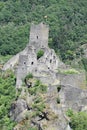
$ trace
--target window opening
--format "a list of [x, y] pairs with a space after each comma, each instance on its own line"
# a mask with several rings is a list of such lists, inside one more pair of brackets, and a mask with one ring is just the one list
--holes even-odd
[[26, 62], [23, 63], [26, 64]]
[[31, 62], [31, 65], [35, 64], [33, 63], [35, 62]]
[[52, 59], [50, 59], [50, 63], [52, 63]]

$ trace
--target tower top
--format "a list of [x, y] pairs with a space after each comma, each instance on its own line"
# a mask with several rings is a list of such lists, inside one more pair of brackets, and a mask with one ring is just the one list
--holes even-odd
[[31, 45], [35, 46], [36, 49], [41, 48], [49, 47], [48, 46], [48, 40], [49, 30], [49, 26], [43, 23], [43, 22], [39, 23], [41, 24], [35, 25], [33, 22], [30, 29], [30, 38], [29, 45]]

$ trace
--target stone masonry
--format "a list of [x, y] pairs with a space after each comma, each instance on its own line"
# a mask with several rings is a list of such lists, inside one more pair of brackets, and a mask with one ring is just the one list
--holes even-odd
[[[22, 55], [23, 54], [19, 55], [18, 67], [17, 72], [17, 82], [16, 87], [19, 88], [20, 88], [22, 84], [22, 80], [29, 72], [34, 74], [35, 72], [36, 74], [36, 71], [40, 72], [44, 70], [47, 71], [53, 70], [54, 72], [58, 67], [58, 59], [54, 51], [55, 50], [50, 49], [48, 46], [48, 39], [49, 27], [43, 23], [38, 24], [40, 25], [36, 25], [32, 24], [31, 26], [30, 33], [30, 40], [28, 45], [27, 46], [26, 54]], [[41, 58], [37, 59], [37, 53], [39, 50], [43, 50], [44, 51], [44, 55]]]
[[[27, 46], [23, 51], [19, 53], [11, 59], [4, 65], [3, 70], [9, 69], [13, 69], [16, 64], [17, 69], [16, 72], [17, 81], [16, 84], [17, 89], [18, 88], [20, 88], [22, 84], [22, 79], [24, 79], [24, 78], [29, 72], [34, 74], [34, 73], [43, 71], [44, 70], [48, 72], [49, 71], [56, 71], [58, 67], [58, 60], [59, 60], [54, 51], [54, 50], [49, 48], [48, 45], [49, 26], [44, 24], [45, 23], [41, 23], [37, 25], [35, 25], [32, 23], [30, 31], [30, 37], [29, 44]], [[43, 50], [44, 52], [44, 54], [41, 58], [37, 59], [37, 53], [39, 50]]]

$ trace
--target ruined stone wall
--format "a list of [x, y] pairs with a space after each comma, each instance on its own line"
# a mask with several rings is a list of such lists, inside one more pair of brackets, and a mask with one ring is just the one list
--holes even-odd
[[46, 48], [44, 52], [44, 56], [38, 60], [38, 63], [43, 64], [44, 64], [44, 67], [46, 65], [48, 70], [50, 70], [48, 71], [53, 70], [54, 71], [58, 69], [58, 59], [53, 49]]
[[19, 88], [22, 86], [22, 81], [26, 75], [27, 73], [27, 66], [28, 56], [26, 55], [19, 55], [19, 62], [17, 72], [16, 76], [17, 74], [16, 78], [17, 76], [16, 87]]
[[58, 59], [53, 49], [50, 49], [52, 50], [48, 50], [50, 51], [45, 53], [46, 61], [45, 60], [46, 64], [50, 70], [56, 70], [58, 67]]
[[37, 69], [37, 56], [35, 52], [35, 48], [30, 46], [28, 49], [31, 51], [28, 51], [28, 52], [27, 56], [28, 54], [27, 67], [27, 73], [32, 72], [33, 72], [33, 69], [34, 71], [36, 67]]
[[25, 49], [14, 56], [9, 60], [8, 61], [5, 65], [4, 63], [3, 70], [12, 69], [14, 69], [12, 68], [16, 65], [14, 64], [18, 64], [19, 56], [19, 55], [23, 54], [22, 55], [24, 54], [25, 56], [27, 48], [25, 48]]
[[62, 105], [62, 109], [65, 111], [66, 111], [71, 108], [72, 109], [76, 111], [80, 111], [85, 108], [86, 105], [87, 107], [87, 90], [83, 90], [79, 88], [76, 88], [72, 86], [66, 85], [68, 86], [62, 86], [60, 92], [59, 93], [60, 101]]
[[19, 56], [19, 52], [18, 54], [14, 56], [3, 66], [3, 70], [5, 70], [13, 68], [13, 66], [17, 63], [18, 63]]
[[58, 74], [58, 78], [60, 79], [61, 85], [67, 86], [68, 85], [78, 88], [78, 87], [84, 89], [86, 88], [86, 78], [85, 73], [80, 73], [78, 74]]

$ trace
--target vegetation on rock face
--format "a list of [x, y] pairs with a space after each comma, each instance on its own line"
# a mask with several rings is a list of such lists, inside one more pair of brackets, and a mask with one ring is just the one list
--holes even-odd
[[37, 59], [38, 59], [44, 55], [44, 51], [43, 50], [39, 50], [37, 53]]
[[26, 75], [25, 79], [27, 80], [31, 78], [33, 78], [33, 74], [32, 73], [28, 73], [30, 74]]
[[39, 93], [45, 93], [47, 90], [47, 86], [42, 84], [40, 80], [36, 80], [36, 81], [33, 87], [29, 88], [29, 92], [31, 95], [35, 95]]
[[73, 112], [73, 110], [69, 109], [67, 112], [67, 114], [70, 118], [70, 125], [73, 130], [87, 130], [87, 112]]
[[12, 102], [15, 100], [16, 91], [15, 93], [15, 77], [13, 73], [9, 71], [6, 72], [0, 75], [0, 129], [4, 130], [3, 129], [5, 126], [6, 130], [12, 130], [12, 129], [14, 125], [14, 123], [10, 120], [9, 113]]
[[59, 73], [64, 74], [79, 74], [80, 72], [75, 69], [71, 68], [73, 69], [62, 70], [58, 70]]
[[71, 125], [70, 123], [71, 127], [72, 128], [74, 129], [72, 130], [87, 130], [87, 113], [85, 112], [80, 112], [76, 114], [74, 114], [71, 118]]
[[[34, 82], [31, 84], [33, 84], [30, 88], [26, 87], [25, 86], [21, 88], [24, 92], [24, 94], [20, 93], [18, 94], [19, 96], [19, 98], [21, 98], [25, 100], [26, 102], [27, 100], [27, 105], [28, 109], [25, 113], [25, 117], [19, 124], [18, 122], [20, 129], [27, 130], [38, 130], [40, 126], [39, 127], [39, 122], [38, 122], [33, 119], [37, 118], [41, 120], [46, 119], [48, 119], [47, 115], [48, 113], [46, 112], [47, 108], [45, 99], [46, 99], [47, 86], [43, 84], [42, 83], [40, 80], [37, 80], [32, 77], [31, 74], [28, 74], [28, 78], [33, 78], [31, 82]], [[33, 126], [32, 127], [31, 122], [35, 122]], [[29, 100], [29, 102], [27, 97], [31, 98], [30, 99], [32, 98], [32, 100]], [[21, 127], [20, 125], [21, 123]]]

